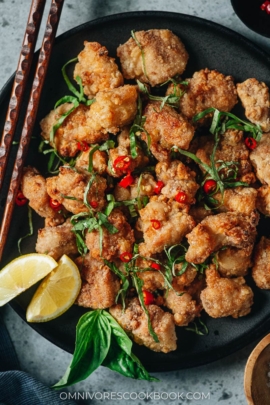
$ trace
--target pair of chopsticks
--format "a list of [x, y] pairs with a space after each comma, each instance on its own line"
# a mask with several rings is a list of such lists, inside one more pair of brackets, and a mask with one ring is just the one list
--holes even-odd
[[[19, 190], [23, 172], [23, 168], [35, 122], [42, 90], [48, 67], [54, 40], [59, 22], [64, 0], [52, 0], [42, 44], [40, 51], [25, 117], [21, 134], [19, 145], [10, 183], [0, 231], [0, 262], [2, 257], [8, 234], [14, 208], [16, 196]], [[0, 192], [2, 187], [6, 170], [8, 160], [21, 107], [22, 102], [25, 92], [26, 84], [32, 63], [34, 51], [46, 0], [32, 0], [28, 20], [13, 86], [5, 123], [0, 146]]]

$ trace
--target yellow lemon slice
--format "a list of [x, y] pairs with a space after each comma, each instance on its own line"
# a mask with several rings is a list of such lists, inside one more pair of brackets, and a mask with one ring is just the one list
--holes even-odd
[[68, 256], [63, 255], [59, 262], [57, 267], [42, 281], [35, 293], [27, 309], [26, 318], [28, 322], [46, 322], [59, 316], [72, 306], [80, 291], [81, 285], [81, 277], [77, 266]]
[[57, 266], [57, 262], [50, 256], [43, 254], [36, 254], [35, 253], [21, 256], [15, 259], [5, 266], [0, 272], [0, 306], [2, 306], [46, 276]]

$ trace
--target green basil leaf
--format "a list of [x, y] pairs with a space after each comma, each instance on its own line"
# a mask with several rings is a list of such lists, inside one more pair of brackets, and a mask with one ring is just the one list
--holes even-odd
[[86, 378], [95, 370], [100, 366], [108, 354], [111, 342], [111, 325], [107, 317], [103, 316], [102, 310], [94, 310], [85, 314], [80, 318], [76, 328], [76, 340], [75, 349], [72, 360], [65, 374], [58, 383], [53, 386], [55, 388], [62, 388], [76, 383]]
[[108, 233], [114, 234], [119, 232], [117, 228], [112, 225], [109, 221], [106, 215], [100, 212], [98, 212], [97, 215], [98, 218], [101, 226], [102, 225], [110, 232]]

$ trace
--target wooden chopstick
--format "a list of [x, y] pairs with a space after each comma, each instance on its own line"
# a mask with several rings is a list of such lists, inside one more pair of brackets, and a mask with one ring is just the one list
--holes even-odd
[[0, 192], [3, 184], [6, 168], [18, 119], [23, 98], [25, 93], [25, 89], [33, 59], [33, 56], [42, 18], [43, 13], [46, 0], [32, 0], [26, 28], [16, 71], [12, 90], [1, 141], [0, 148]]
[[4, 212], [0, 232], [0, 262], [2, 257], [8, 234], [14, 208], [16, 197], [19, 189], [22, 176], [22, 172], [34, 126], [42, 90], [50, 58], [54, 40], [59, 22], [64, 0], [52, 0], [44, 36], [34, 77], [33, 83], [22, 130], [20, 141], [14, 166], [12, 174]]

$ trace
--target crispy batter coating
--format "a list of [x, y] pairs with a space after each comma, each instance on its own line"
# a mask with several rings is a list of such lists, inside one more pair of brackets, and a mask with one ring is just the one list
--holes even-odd
[[78, 63], [75, 65], [74, 74], [75, 81], [78, 75], [81, 79], [84, 89], [84, 93], [90, 98], [94, 97], [99, 91], [116, 88], [123, 85], [123, 76], [119, 70], [114, 58], [108, 56], [108, 49], [97, 42], [92, 42], [84, 41], [84, 49], [78, 54]]
[[107, 134], [108, 133], [116, 134], [125, 126], [133, 122], [137, 112], [137, 101], [138, 93], [137, 86], [129, 85], [125, 85], [114, 89], [101, 91], [96, 94], [95, 101], [90, 107], [87, 122], [94, 132]]
[[251, 307], [253, 303], [253, 293], [250, 287], [246, 285], [244, 277], [239, 277], [232, 279], [224, 278], [220, 277], [219, 273], [216, 271], [215, 266], [211, 265], [209, 269], [206, 270], [206, 275], [207, 287], [202, 291], [201, 296], [202, 303], [205, 310], [211, 317], [216, 318], [231, 316], [236, 318], [247, 315], [251, 311]]
[[94, 201], [99, 205], [95, 208], [99, 211], [106, 205], [105, 195], [105, 191], [107, 187], [106, 179], [98, 175], [93, 178], [90, 173], [86, 174], [85, 172], [81, 173], [69, 167], [63, 166], [59, 170], [59, 175], [47, 179], [46, 183], [47, 185], [47, 191], [50, 197], [61, 203], [66, 209], [74, 214], [77, 214], [81, 212], [87, 212], [88, 210], [84, 203], [84, 196], [85, 190], [90, 180], [93, 179], [92, 183], [87, 194], [87, 201], [89, 204]]
[[175, 109], [165, 104], [161, 110], [161, 103], [152, 101], [147, 104], [144, 113], [146, 119], [144, 125], [145, 132], [142, 135], [142, 139], [148, 142], [148, 136], [151, 139], [150, 150], [157, 160], [162, 161], [168, 161], [170, 158], [171, 147], [176, 146], [182, 149], [188, 149], [190, 143], [194, 135], [194, 126], [184, 117], [181, 114], [177, 113]]
[[138, 197], [143, 197], [147, 196], [150, 197], [155, 195], [155, 187], [157, 182], [151, 174], [146, 172], [142, 172], [140, 176], [134, 176], [134, 182], [132, 185], [125, 188], [121, 187], [118, 182], [114, 189], [114, 196], [117, 201], [122, 201], [134, 199]]
[[270, 289], [270, 239], [262, 236], [259, 242], [255, 247], [253, 261], [252, 276], [257, 286], [262, 289]]
[[229, 247], [223, 250], [217, 252], [216, 258], [218, 265], [218, 270], [220, 274], [224, 277], [228, 277], [243, 276], [247, 275], [248, 271], [252, 263], [251, 258], [253, 247], [252, 245], [243, 249], [238, 249], [233, 247]]
[[251, 187], [237, 187], [233, 188], [224, 190], [223, 199], [221, 192], [214, 195], [215, 199], [222, 203], [218, 208], [218, 212], [226, 212], [231, 211], [246, 215], [250, 215], [256, 208], [257, 190]]
[[255, 149], [251, 151], [250, 155], [250, 159], [253, 166], [255, 170], [256, 175], [262, 184], [266, 184], [270, 185], [270, 156], [269, 152], [270, 148], [270, 132], [262, 135], [262, 137], [260, 141]]
[[267, 86], [264, 82], [260, 82], [254, 78], [250, 78], [243, 82], [237, 84], [237, 92], [240, 99], [245, 110], [245, 114], [248, 119], [253, 123], [261, 126], [262, 130], [265, 132], [270, 132], [270, 103], [269, 90]]
[[[184, 93], [180, 99], [179, 107], [183, 115], [190, 119], [195, 115], [203, 111], [208, 108], [213, 107], [221, 111], [229, 112], [237, 103], [237, 93], [232, 76], [226, 76], [216, 70], [210, 70], [206, 68], [194, 73], [193, 77], [186, 80], [189, 84], [186, 86], [180, 85]], [[171, 85], [168, 90], [168, 94], [173, 91], [173, 86]], [[200, 120], [200, 124], [208, 120]]]
[[[186, 287], [190, 285], [195, 279], [197, 275], [197, 271], [194, 267], [189, 264], [183, 274], [179, 275], [180, 276], [173, 277], [172, 285], [175, 290], [180, 292], [182, 290]], [[182, 269], [183, 263], [179, 263], [175, 265], [175, 274], [179, 273]]]
[[47, 254], [53, 257], [56, 261], [59, 260], [62, 255], [65, 254], [71, 257], [78, 254], [75, 235], [72, 231], [72, 226], [69, 220], [59, 226], [47, 227], [38, 230], [38, 236], [36, 246], [36, 252], [39, 253]]
[[208, 216], [200, 223], [186, 236], [188, 240], [189, 247], [185, 257], [188, 262], [198, 264], [204, 262], [210, 254], [218, 250], [223, 246], [232, 246], [240, 249], [247, 248], [253, 245], [256, 235], [256, 227], [260, 216], [255, 212], [248, 216], [232, 212], [216, 214], [214, 215]]
[[[146, 271], [139, 271], [137, 272], [137, 276], [144, 282], [143, 287], [144, 290], [153, 291], [159, 290], [163, 290], [165, 289], [165, 285], [164, 276], [157, 270], [152, 270], [151, 268], [151, 264], [153, 264], [153, 261], [144, 259], [140, 257], [136, 260], [136, 267], [140, 268], [142, 270], [146, 269], [144, 270]], [[162, 271], [162, 266], [161, 269]]]
[[210, 209], [206, 209], [203, 205], [196, 205], [198, 204], [191, 206], [189, 213], [193, 218], [195, 220], [196, 224], [200, 223], [203, 219], [210, 215], [213, 215], [213, 213]]
[[83, 282], [81, 290], [77, 298], [76, 303], [80, 306], [96, 309], [103, 309], [108, 308], [115, 304], [116, 297], [120, 287], [120, 283], [116, 275], [106, 266], [101, 258], [96, 259], [87, 254], [84, 258], [80, 257], [77, 261], [78, 266], [79, 266]]
[[144, 345], [154, 351], [167, 353], [176, 349], [176, 341], [177, 339], [175, 331], [175, 327], [172, 314], [165, 312], [157, 305], [151, 305], [147, 306], [152, 326], [159, 339], [159, 342], [155, 342], [152, 336], [150, 335], [148, 325], [148, 319], [139, 302], [138, 298], [133, 298], [128, 304], [124, 313], [121, 305], [115, 305], [110, 308], [110, 313], [127, 332], [132, 334], [135, 342], [139, 344]]
[[[195, 221], [186, 213], [180, 210], [180, 204], [175, 201], [166, 200], [166, 198], [162, 196], [156, 197], [157, 196], [151, 198], [149, 203], [139, 212], [141, 221], [140, 225], [144, 236], [144, 243], [139, 244], [139, 250], [141, 254], [149, 258], [152, 254], [162, 252], [165, 246], [169, 246], [180, 243], [183, 238], [195, 225]], [[160, 224], [160, 228], [154, 229], [153, 224], [150, 220], [157, 220]]]
[[[133, 245], [135, 241], [134, 234], [133, 230], [127, 221], [126, 217], [120, 209], [116, 208], [111, 213], [108, 217], [108, 220], [114, 227], [118, 229], [118, 232], [113, 234], [106, 229], [102, 226], [103, 231], [102, 244], [102, 257], [110, 261], [111, 260], [118, 259], [122, 253], [128, 252], [131, 253], [133, 248]], [[100, 235], [99, 231], [95, 230], [86, 234], [86, 244], [89, 250], [92, 257], [97, 258], [101, 256], [100, 247]]]
[[46, 181], [44, 177], [39, 173], [37, 169], [27, 166], [24, 170], [21, 186], [22, 192], [27, 199], [29, 199], [29, 206], [35, 210], [41, 217], [49, 218], [56, 226], [64, 222], [64, 217], [58, 211], [51, 208], [50, 203], [50, 197], [47, 192], [46, 185]]
[[267, 216], [270, 216], [270, 187], [265, 185], [263, 186], [261, 186], [257, 191], [257, 195], [256, 208], [263, 214]]
[[185, 326], [187, 325], [200, 315], [202, 308], [201, 304], [196, 302], [188, 292], [184, 290], [177, 292], [172, 289], [170, 289], [167, 294], [165, 292], [165, 305], [171, 310], [174, 315], [174, 321], [177, 326]]
[[[107, 153], [99, 150], [97, 150], [93, 153], [92, 158], [92, 162], [94, 171], [101, 175], [106, 173], [107, 169], [107, 162], [108, 160]], [[75, 167], [80, 171], [85, 170], [83, 171], [88, 171], [89, 165], [89, 155], [91, 151], [94, 148], [90, 147], [87, 151], [83, 151], [80, 156], [76, 159], [76, 162]]]
[[101, 142], [108, 138], [108, 132], [97, 131], [93, 129], [88, 121], [89, 107], [81, 104], [72, 112], [67, 116], [54, 135], [54, 144], [50, 140], [50, 134], [53, 127], [62, 115], [68, 112], [74, 105], [70, 103], [64, 103], [48, 114], [45, 118], [41, 120], [40, 125], [42, 130], [41, 135], [44, 139], [50, 142], [51, 146], [55, 146], [60, 155], [64, 157], [74, 157], [78, 152], [78, 143], [83, 141], [90, 144]]
[[117, 55], [120, 59], [123, 74], [125, 79], [138, 79], [143, 82], [148, 83], [152, 86], [163, 83], [177, 74], [181, 75], [184, 71], [188, 60], [188, 54], [184, 45], [178, 37], [169, 30], [165, 29], [154, 29], [146, 31], [139, 31], [134, 34], [138, 43], [132, 38], [117, 48]]
[[166, 162], [160, 162], [157, 164], [155, 169], [158, 180], [162, 181], [164, 183], [165, 187], [162, 188], [161, 193], [168, 198], [174, 198], [179, 192], [183, 192], [186, 194], [187, 200], [181, 205], [185, 206], [187, 204], [189, 205], [195, 203], [195, 195], [200, 186], [196, 182], [196, 173], [182, 163], [181, 161], [175, 160], [170, 163]]

